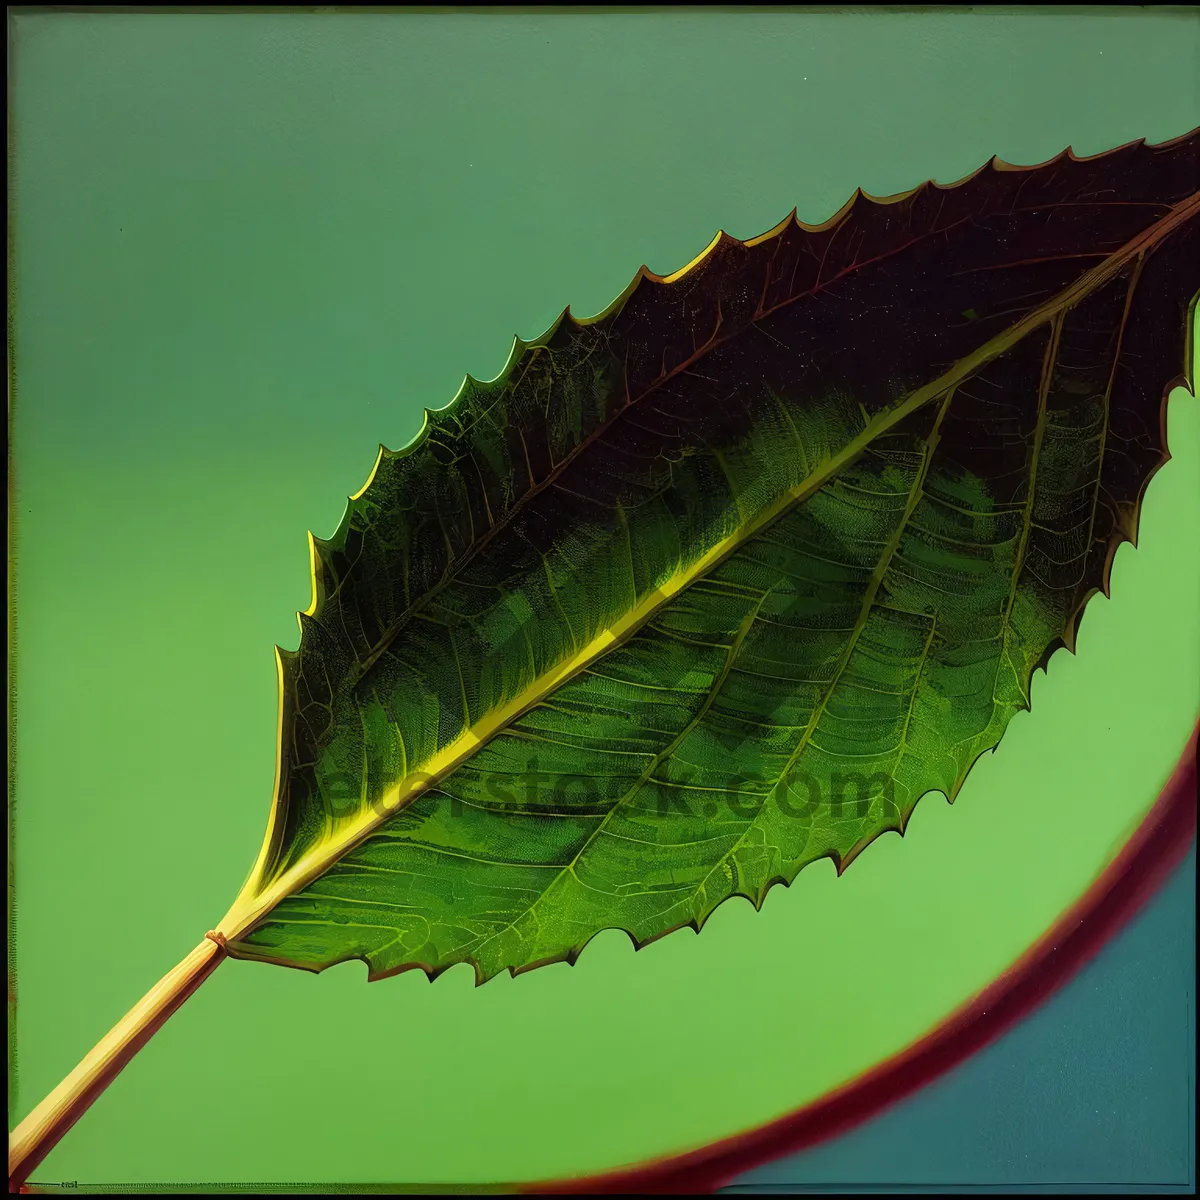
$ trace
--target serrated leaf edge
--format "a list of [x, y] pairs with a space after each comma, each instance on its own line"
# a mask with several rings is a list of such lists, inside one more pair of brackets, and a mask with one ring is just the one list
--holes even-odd
[[[269, 958], [238, 941], [281, 900], [306, 886], [395, 815], [402, 806], [444, 777], [488, 738], [500, 731], [550, 691], [618, 644], [621, 639], [605, 633], [571, 660], [542, 677], [502, 709], [483, 739], [468, 729], [439, 753], [422, 773], [421, 783], [404, 791], [405, 779], [388, 793], [388, 798], [364, 818], [349, 824], [323, 846], [323, 852], [300, 861], [258, 893], [252, 887], [271, 841], [271, 832], [278, 810], [284, 705], [283, 655], [295, 655], [276, 646], [278, 684], [277, 779], [268, 830], [257, 862], [241, 892], [217, 928], [235, 955], [319, 972], [334, 963], [315, 968], [280, 958]], [[791, 493], [815, 491], [882, 432], [953, 387], [1031, 332], [1093, 291], [1173, 229], [1200, 212], [1200, 192], [1173, 206], [1170, 211], [1063, 291], [955, 364], [950, 370], [891, 409], [879, 413], [856, 438], [818, 472], [690, 567], [676, 586], [657, 590], [646, 599], [659, 601], [651, 607], [644, 603], [627, 615], [631, 633], [661, 605], [711, 568], [781, 510], [798, 501]], [[1193, 392], [1190, 343], [1182, 372], [1164, 387], [1160, 406], [1165, 446], [1166, 402], [1171, 390], [1181, 384]], [[835, 850], [819, 857], [833, 859], [839, 876], [867, 844], [893, 829], [886, 827], [871, 834], [842, 857]], [[432, 980], [445, 968], [435, 969], [422, 964], [406, 964], [400, 968], [368, 976], [373, 980], [420, 966]], [[1031, 673], [1044, 668], [1058, 647], [1074, 648], [1061, 637], [1053, 640]], [[702, 920], [685, 922], [644, 941], [642, 945], [683, 927], [699, 930], [718, 905]], [[789, 877], [780, 876], [762, 888], [757, 908], [776, 882], [789, 886], [800, 868]], [[1146, 484], [1162, 463], [1155, 467], [1140, 490], [1131, 530], [1134, 537]], [[590, 937], [569, 953], [547, 961], [575, 961]], [[1076, 609], [1067, 628], [1070, 633], [1092, 591]], [[508, 969], [513, 976], [547, 963], [541, 962]], [[1115, 551], [1112, 547], [1106, 564], [1105, 587]], [[978, 754], [953, 790], [957, 795]], [[476, 984], [487, 981], [476, 964]], [[1194, 319], [1196, 299], [1189, 306], [1189, 319]], [[903, 835], [907, 819], [893, 830]], [[362, 956], [349, 954], [343, 961]]]

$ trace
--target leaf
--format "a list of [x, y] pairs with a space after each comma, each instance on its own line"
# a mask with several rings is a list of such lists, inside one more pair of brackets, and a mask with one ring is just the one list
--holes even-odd
[[664, 279], [644, 269], [603, 315], [581, 322], [567, 311], [541, 339], [516, 343], [506, 370], [488, 384], [471, 379], [401, 452], [384, 450], [329, 542], [310, 538], [313, 592], [297, 652], [277, 651], [280, 703], [277, 785], [266, 840], [249, 880], [219, 930], [232, 955], [316, 970], [353, 957], [367, 961], [372, 976], [472, 963], [478, 980], [574, 957], [601, 928], [624, 928], [638, 945], [686, 925], [698, 930], [719, 903], [738, 894], [761, 906], [769, 889], [825, 856], [840, 870], [885, 830], [903, 831], [919, 797], [933, 789], [953, 800], [971, 766], [1028, 703], [1031, 676], [1060, 644], [1072, 648], [1082, 606], [1107, 584], [1116, 547], [1135, 538], [1141, 494], [1165, 453], [1164, 397], [1191, 374], [1184, 333], [1200, 274], [1200, 131], [1171, 142], [1017, 168], [996, 160], [950, 188], [931, 183], [883, 201], [858, 192], [834, 218], [815, 228], [791, 218], [748, 243], [721, 234], [692, 265]]

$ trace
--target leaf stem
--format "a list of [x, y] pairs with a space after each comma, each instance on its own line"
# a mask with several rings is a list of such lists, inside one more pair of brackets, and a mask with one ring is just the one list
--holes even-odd
[[74, 1070], [10, 1133], [9, 1165], [9, 1192], [15, 1191], [151, 1037], [228, 955], [223, 945], [207, 937], [147, 993], [84, 1058]]

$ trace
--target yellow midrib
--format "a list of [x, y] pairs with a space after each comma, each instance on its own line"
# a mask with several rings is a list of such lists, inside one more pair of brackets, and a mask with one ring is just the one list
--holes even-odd
[[1200, 210], [1199, 192], [1179, 203], [1167, 214], [1051, 300], [956, 363], [950, 370], [915, 392], [897, 406], [876, 415], [855, 438], [801, 482], [779, 496], [747, 523], [720, 541], [698, 559], [669, 578], [582, 649], [530, 683], [518, 695], [467, 729], [415, 772], [408, 774], [357, 819], [339, 828], [260, 893], [255, 891], [257, 869], [216, 929], [231, 943], [241, 937], [286, 897], [302, 889], [368, 837], [407, 804], [440, 781], [526, 711], [637, 631], [664, 605], [719, 564], [778, 517], [820, 489], [879, 436], [936, 397], [955, 387], [1001, 353], [1112, 278], [1124, 266]]

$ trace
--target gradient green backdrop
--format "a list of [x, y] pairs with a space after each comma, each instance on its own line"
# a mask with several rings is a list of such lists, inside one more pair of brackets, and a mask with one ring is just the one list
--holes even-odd
[[[16, 689], [17, 1118], [25, 1114], [138, 997], [223, 914], [258, 850], [272, 786], [276, 712], [272, 643], [296, 646], [295, 610], [309, 603], [306, 529], [328, 536], [384, 443], [402, 446], [469, 373], [495, 376], [515, 335], [538, 335], [568, 301], [581, 316], [606, 306], [643, 262], [662, 274], [686, 264], [717, 231], [756, 236], [790, 210], [823, 221], [859, 186], [878, 195], [963, 177], [995, 153], [1016, 164], [1182, 134], [1200, 121], [1200, 24], [1193, 11], [731, 12], [15, 16], [14, 64]], [[881, 838], [840, 881], [823, 861], [756, 913], [726, 904], [699, 938], [681, 932], [635, 956], [622, 934], [601, 934], [579, 961], [475, 988], [466, 967], [430, 986], [419, 972], [368, 986], [360, 963], [313, 975], [249, 963], [225, 963], [34, 1174], [41, 1181], [486, 1181], [595, 1169], [703, 1142], [782, 1113], [894, 1052], [1001, 971], [1088, 885], [1159, 791], [1199, 710], [1200, 405], [1180, 391], [1170, 406], [1173, 460], [1150, 487], [1141, 549], [1119, 551], [1112, 599], [1091, 602], [1075, 659], [1060, 651], [996, 755], [982, 761], [952, 811], [936, 796], [921, 803], [907, 838]]]

